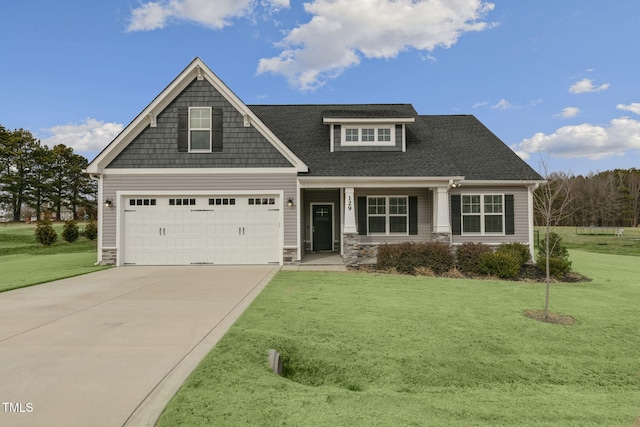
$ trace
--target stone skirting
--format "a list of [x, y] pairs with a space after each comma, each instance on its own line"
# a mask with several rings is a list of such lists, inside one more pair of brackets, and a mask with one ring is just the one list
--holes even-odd
[[444, 243], [451, 243], [451, 237], [450, 233], [432, 233], [432, 241], [434, 241]]
[[288, 264], [293, 264], [300, 261], [296, 259], [297, 257], [297, 248], [284, 248], [283, 251], [283, 264], [287, 265]]
[[117, 249], [115, 248], [103, 248], [102, 251], [102, 259], [100, 262], [101, 265], [115, 265], [117, 260]]
[[353, 267], [357, 266], [359, 262], [359, 254], [358, 233], [343, 233], [343, 260], [345, 265]]

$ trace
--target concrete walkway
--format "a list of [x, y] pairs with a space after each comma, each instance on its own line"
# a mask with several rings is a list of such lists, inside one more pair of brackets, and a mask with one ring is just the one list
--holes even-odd
[[0, 294], [0, 426], [149, 426], [154, 424], [166, 404], [197, 364], [223, 335], [278, 270], [279, 266], [251, 266], [229, 267], [196, 266], [192, 267], [122, 267]]

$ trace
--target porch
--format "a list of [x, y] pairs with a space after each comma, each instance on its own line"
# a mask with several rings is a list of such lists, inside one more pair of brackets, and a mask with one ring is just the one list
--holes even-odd
[[326, 181], [300, 181], [298, 210], [300, 231], [299, 257], [301, 265], [323, 265], [332, 264], [355, 265], [376, 263], [377, 246], [383, 243], [396, 243], [412, 241], [450, 240], [448, 191], [452, 180], [411, 180], [351, 179], [353, 186], [342, 185], [331, 188]]

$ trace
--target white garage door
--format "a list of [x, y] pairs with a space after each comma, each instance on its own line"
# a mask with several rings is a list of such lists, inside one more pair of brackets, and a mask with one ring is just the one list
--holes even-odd
[[276, 196], [213, 196], [128, 197], [124, 199], [124, 264], [149, 265], [228, 264], [256, 264], [279, 263], [282, 252], [280, 245], [280, 199]]

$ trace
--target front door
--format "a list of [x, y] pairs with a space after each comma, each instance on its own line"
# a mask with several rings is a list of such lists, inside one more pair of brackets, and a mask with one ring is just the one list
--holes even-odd
[[328, 251], [333, 250], [333, 229], [332, 205], [313, 205], [312, 210], [312, 215], [313, 221], [312, 227], [313, 251]]

